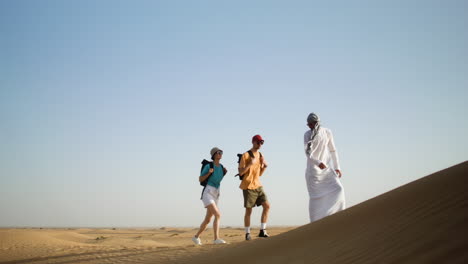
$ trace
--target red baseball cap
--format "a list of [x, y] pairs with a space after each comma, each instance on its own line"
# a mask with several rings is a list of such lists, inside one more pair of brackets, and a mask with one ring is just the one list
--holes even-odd
[[264, 142], [264, 139], [259, 135], [255, 135], [254, 137], [253, 135], [252, 142], [256, 142], [254, 141], [259, 142]]

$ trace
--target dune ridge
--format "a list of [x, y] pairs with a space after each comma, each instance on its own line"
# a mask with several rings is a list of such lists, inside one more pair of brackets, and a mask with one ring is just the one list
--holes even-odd
[[221, 263], [225, 264], [236, 263], [392, 263], [468, 263], [468, 244], [464, 236], [468, 233], [468, 161], [435, 173], [410, 183], [331, 216], [268, 239], [236, 244], [213, 252], [209, 255], [201, 255], [180, 261], [180, 263]]

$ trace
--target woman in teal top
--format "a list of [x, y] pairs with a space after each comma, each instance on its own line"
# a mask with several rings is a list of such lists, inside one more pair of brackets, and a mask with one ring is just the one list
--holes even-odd
[[203, 168], [198, 181], [202, 182], [208, 179], [207, 185], [203, 192], [202, 197], [202, 201], [206, 210], [206, 214], [205, 218], [201, 224], [199, 229], [195, 236], [191, 240], [197, 245], [202, 245], [200, 237], [201, 233], [205, 230], [210, 222], [212, 217], [216, 217], [213, 223], [214, 237], [213, 244], [225, 244], [226, 242], [222, 239], [219, 238], [219, 233], [220, 213], [217, 205], [219, 197], [220, 191], [219, 193], [220, 184], [223, 178], [227, 171], [220, 162], [223, 152], [220, 148], [214, 147], [210, 152], [212, 160], [212, 168], [210, 164], [206, 164]]

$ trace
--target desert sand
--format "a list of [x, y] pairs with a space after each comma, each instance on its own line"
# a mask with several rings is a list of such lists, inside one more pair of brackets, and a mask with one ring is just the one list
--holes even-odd
[[[185, 257], [207, 252], [211, 249], [220, 249], [228, 245], [212, 245], [213, 233], [211, 227], [204, 233], [202, 238], [204, 245], [197, 248], [190, 239], [196, 232], [198, 228], [176, 228], [164, 227], [151, 229], [130, 229], [112, 228], [104, 229], [68, 228], [64, 229], [56, 228], [30, 228], [0, 229], [0, 263], [127, 263], [140, 263], [144, 262], [157, 263], [173, 263]], [[220, 232], [221, 236], [231, 244], [242, 242], [244, 238], [244, 229], [225, 227]], [[294, 229], [294, 227], [274, 227], [268, 229], [272, 236]]]
[[225, 264], [236, 263], [383, 263], [468, 263], [468, 227], [468, 161], [420, 179], [321, 220], [299, 227], [269, 228], [270, 238], [256, 238], [252, 241], [243, 241], [243, 228], [222, 228], [221, 235], [231, 243], [227, 245], [210, 245], [212, 234], [210, 230], [203, 237], [204, 246], [194, 246], [189, 238], [195, 233], [195, 228], [120, 229], [0, 229], [0, 263], [187, 263], [196, 264], [221, 263]]

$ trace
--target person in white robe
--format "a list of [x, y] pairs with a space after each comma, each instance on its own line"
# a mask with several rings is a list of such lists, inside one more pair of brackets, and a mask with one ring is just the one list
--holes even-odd
[[340, 168], [338, 155], [335, 146], [331, 130], [320, 125], [320, 118], [314, 113], [310, 113], [307, 119], [307, 123], [310, 129], [304, 133], [304, 147], [307, 158], [307, 166], [305, 175], [309, 196], [309, 210], [310, 222], [316, 221], [320, 219], [345, 209], [345, 197], [343, 187], [339, 179], [342, 176]]

